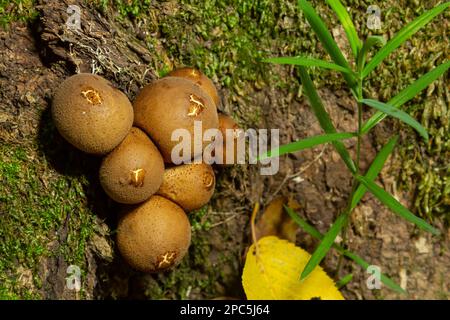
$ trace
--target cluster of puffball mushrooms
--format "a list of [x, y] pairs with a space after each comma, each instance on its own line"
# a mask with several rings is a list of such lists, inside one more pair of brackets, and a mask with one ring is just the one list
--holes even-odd
[[[56, 128], [67, 141], [83, 152], [104, 156], [99, 172], [100, 183], [107, 195], [116, 202], [127, 205], [119, 216], [117, 232], [117, 246], [125, 261], [135, 269], [145, 272], [155, 272], [167, 270], [179, 263], [188, 250], [191, 238], [191, 226], [186, 214], [205, 205], [213, 195], [215, 184], [215, 175], [211, 166], [203, 162], [177, 165], [171, 164], [171, 152], [176, 143], [171, 140], [172, 131], [181, 128], [187, 129], [194, 140], [194, 121], [201, 121], [203, 131], [213, 128], [218, 129], [225, 138], [227, 129], [237, 130], [236, 123], [229, 116], [218, 113], [219, 95], [212, 81], [199, 71], [192, 68], [183, 68], [172, 71], [168, 76], [153, 82], [142, 89], [132, 104], [125, 95], [104, 78], [93, 74], [78, 74], [70, 77], [63, 82], [55, 93], [52, 105], [52, 115]], [[192, 160], [200, 155], [191, 153]], [[224, 148], [220, 157], [226, 157]]]

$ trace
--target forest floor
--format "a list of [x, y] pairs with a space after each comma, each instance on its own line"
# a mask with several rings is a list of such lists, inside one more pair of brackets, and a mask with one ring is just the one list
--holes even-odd
[[[280, 128], [281, 144], [322, 133], [310, 109], [293, 68], [269, 65], [260, 61], [264, 57], [306, 54], [325, 58], [323, 50], [296, 7], [296, 1], [191, 0], [154, 2], [98, 1], [94, 2], [42, 0], [21, 2], [20, 8], [0, 1], [0, 204], [0, 299], [109, 299], [206, 299], [220, 297], [244, 298], [241, 277], [246, 248], [251, 244], [249, 218], [255, 202], [260, 202], [263, 208], [278, 196], [293, 198], [300, 204], [299, 214], [322, 232], [327, 230], [345, 204], [350, 190], [351, 176], [330, 145], [280, 158], [280, 172], [274, 176], [260, 176], [258, 166], [244, 165], [216, 169], [217, 189], [211, 203], [189, 216], [193, 229], [191, 250], [180, 266], [168, 273], [149, 275], [134, 271], [121, 260], [114, 243], [118, 206], [105, 195], [98, 182], [98, 170], [101, 159], [86, 155], [74, 149], [59, 136], [52, 122], [49, 111], [53, 92], [62, 80], [77, 72], [94, 72], [110, 80], [132, 100], [142, 86], [181, 66], [194, 66], [206, 73], [218, 87], [222, 101], [220, 110], [229, 114], [244, 128]], [[433, 138], [426, 146], [413, 131], [388, 118], [363, 140], [362, 169], [367, 168], [377, 151], [395, 133], [400, 133], [399, 145], [377, 181], [414, 212], [430, 221], [442, 231], [442, 236], [434, 237], [419, 230], [395, 215], [368, 194], [353, 213], [346, 243], [349, 249], [375, 265], [409, 291], [407, 295], [398, 294], [385, 287], [370, 291], [366, 285], [367, 273], [346, 259], [338, 275], [334, 274], [339, 254], [332, 251], [321, 264], [336, 280], [352, 272], [353, 280], [341, 290], [347, 299], [450, 299], [450, 245], [449, 118], [450, 98], [447, 75], [406, 105], [406, 110], [426, 126]], [[415, 79], [441, 63], [449, 56], [448, 12], [437, 18], [394, 54], [368, 80], [367, 96], [386, 101]], [[338, 131], [354, 131], [356, 127], [356, 105], [339, 74], [313, 69], [314, 80]], [[382, 2], [383, 24], [379, 33], [390, 37], [405, 24], [440, 1], [428, 1], [426, 5], [404, 0]], [[329, 25], [340, 46], [350, 56], [343, 32], [329, 8], [321, 2], [312, 1]], [[354, 1], [349, 10], [362, 37], [370, 33], [365, 24], [368, 1]], [[78, 294], [65, 287], [68, 265], [78, 265], [82, 272], [82, 289]], [[77, 4], [81, 9], [81, 32], [74, 32], [66, 28], [68, 4]], [[299, 229], [295, 243], [311, 252], [318, 243]], [[356, 143], [349, 141], [345, 144], [354, 152]]]

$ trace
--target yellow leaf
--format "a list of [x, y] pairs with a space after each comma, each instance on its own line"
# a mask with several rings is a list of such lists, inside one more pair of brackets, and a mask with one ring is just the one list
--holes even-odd
[[257, 251], [254, 243], [249, 249], [247, 255], [242, 277], [242, 283], [248, 300], [265, 299], [302, 300], [318, 299], [327, 300], [344, 300], [343, 296], [336, 287], [334, 282], [323, 270], [320, 266], [316, 267], [310, 275], [304, 280], [300, 282], [300, 275], [311, 255], [304, 250], [285, 240], [280, 239], [274, 236], [269, 236], [260, 239], [257, 243], [258, 249]]

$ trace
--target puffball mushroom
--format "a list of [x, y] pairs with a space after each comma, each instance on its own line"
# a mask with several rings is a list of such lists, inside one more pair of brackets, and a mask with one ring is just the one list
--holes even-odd
[[[166, 77], [150, 84], [143, 88], [133, 103], [135, 116], [134, 122], [136, 126], [144, 130], [152, 139], [157, 145], [163, 156], [165, 162], [172, 163], [171, 154], [172, 150], [180, 141], [172, 141], [172, 133], [180, 129], [186, 129], [190, 136], [191, 153], [186, 155], [191, 159], [201, 155], [204, 149], [210, 142], [201, 140], [206, 129], [218, 129], [218, 116], [216, 107], [210, 96], [196, 84], [186, 79], [175, 77]], [[201, 136], [196, 138], [203, 142], [200, 152], [194, 152], [194, 145], [195, 141], [194, 134], [194, 121], [198, 121], [202, 125]]]
[[191, 236], [191, 226], [183, 209], [176, 204], [160, 196], [155, 195], [142, 204], [131, 209], [120, 217], [117, 230], [117, 245], [120, 252], [127, 263], [134, 268], [143, 272], [155, 272], [164, 271], [178, 264], [182, 259], [186, 253], [190, 244]]
[[176, 203], [188, 212], [199, 208], [208, 203], [214, 193], [215, 185], [215, 177], [214, 172], [211, 166], [203, 163], [186, 164], [169, 168], [165, 170], [164, 175], [163, 182], [157, 194], [162, 196]]
[[219, 106], [220, 100], [219, 95], [215, 86], [213, 82], [204, 74], [200, 71], [194, 68], [189, 67], [180, 68], [172, 71], [167, 76], [184, 78], [193, 82], [200, 86], [205, 92], [209, 94], [209, 95], [217, 106]]
[[63, 81], [55, 93], [52, 105], [52, 116], [56, 127], [61, 135], [70, 143], [77, 148], [87, 153], [96, 154], [106, 154], [116, 147], [127, 135], [133, 123], [133, 108], [127, 97], [120, 91], [112, 86], [110, 82], [99, 76], [92, 74], [82, 73], [70, 77]]
[[158, 190], [163, 180], [164, 168], [164, 163], [160, 152], [144, 132], [134, 126], [125, 139], [109, 154], [104, 158], [100, 168], [99, 176], [101, 184], [106, 193], [116, 202], [128, 204], [134, 204], [142, 202], [146, 200]]

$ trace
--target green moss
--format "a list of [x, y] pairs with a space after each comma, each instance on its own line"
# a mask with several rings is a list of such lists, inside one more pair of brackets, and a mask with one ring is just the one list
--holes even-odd
[[125, 19], [129, 18], [134, 20], [143, 18], [150, 8], [152, 1], [150, 0], [96, 0], [92, 1], [85, 1], [88, 2], [94, 2], [96, 6], [105, 12], [108, 7], [112, 6], [116, 9], [119, 14], [121, 19]]
[[16, 21], [22, 21], [27, 22], [32, 20], [37, 17], [37, 12], [34, 7], [35, 0], [16, 0], [12, 1], [8, 0], [0, 0], [0, 27], [6, 28], [11, 22]]
[[[31, 298], [39, 296], [38, 292], [43, 280], [39, 268], [46, 258], [62, 256], [67, 263], [84, 266], [84, 254], [86, 243], [93, 230], [93, 214], [86, 205], [83, 187], [87, 182], [82, 179], [58, 175], [50, 168], [43, 158], [39, 157], [36, 150], [14, 145], [1, 145], [0, 150], [0, 288], [0, 295], [4, 298]], [[33, 278], [24, 285], [24, 275], [27, 271]], [[60, 245], [55, 251], [49, 244], [60, 241]], [[62, 234], [67, 224], [67, 237]]]
[[196, 66], [224, 87], [232, 88], [236, 93], [245, 93], [244, 86], [250, 82], [262, 85], [264, 80], [273, 80], [273, 73], [270, 66], [261, 63], [262, 58], [270, 54], [275, 43], [290, 43], [291, 48], [301, 41], [296, 36], [288, 37], [289, 41], [286, 41], [287, 34], [282, 31], [279, 25], [279, 18], [284, 15], [293, 15], [295, 20], [296, 14], [291, 3], [284, 1], [195, 1], [185, 1], [180, 1], [180, 8], [172, 14], [165, 15], [158, 21], [160, 33], [164, 37], [169, 58], [178, 64]]
[[211, 226], [211, 222], [208, 215], [208, 206], [207, 206], [202, 207], [202, 208], [190, 213], [189, 216], [193, 232], [200, 231], [207, 231]]

